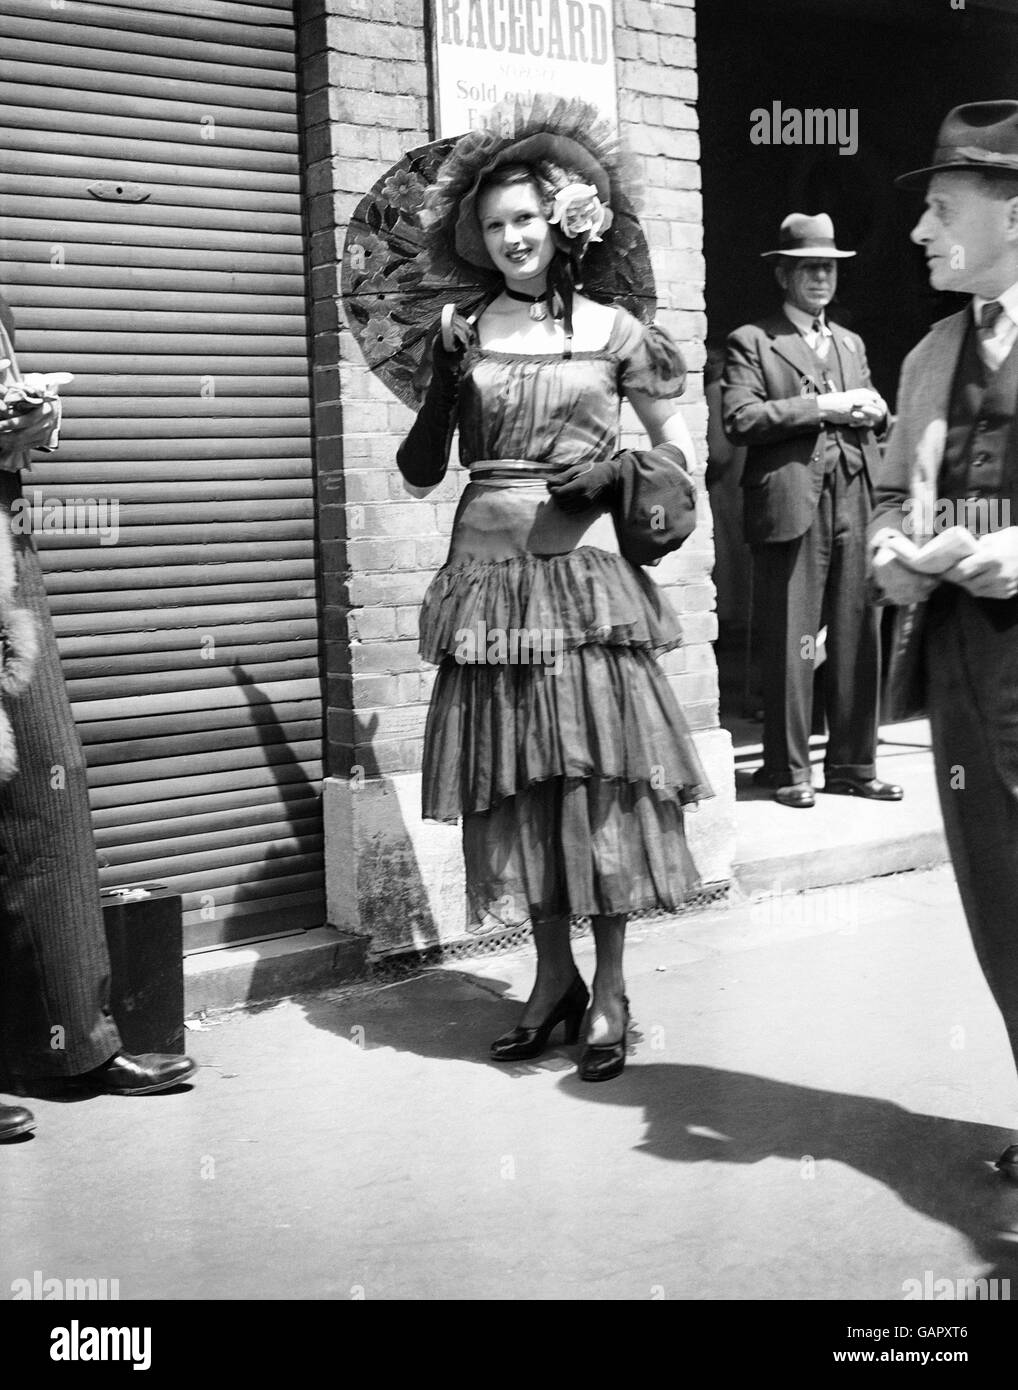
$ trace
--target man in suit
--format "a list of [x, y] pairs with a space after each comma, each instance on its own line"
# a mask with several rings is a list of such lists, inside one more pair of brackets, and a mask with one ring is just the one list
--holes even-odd
[[901, 800], [901, 788], [876, 779], [879, 652], [876, 612], [868, 600], [866, 580], [866, 528], [870, 517], [872, 473], [880, 456], [873, 435], [887, 417], [885, 404], [873, 388], [861, 337], [827, 320], [826, 308], [837, 290], [837, 262], [856, 253], [837, 249], [831, 218], [792, 213], [781, 225], [778, 250], [767, 252], [783, 295], [782, 310], [729, 336], [723, 388], [724, 429], [733, 444], [748, 446], [743, 476], [744, 534], [754, 553], [755, 594], [763, 651], [764, 757], [754, 781], [774, 789], [776, 800], [787, 807], [808, 808], [815, 806], [809, 745], [813, 719], [813, 689], [818, 633], [826, 622], [827, 652], [824, 687], [829, 736], [825, 761], [825, 791], [884, 800]]
[[[60, 410], [48, 402], [32, 411], [0, 418], [0, 524], [10, 532], [3, 550], [14, 576], [16, 606], [34, 620], [38, 650], [27, 690], [6, 702], [19, 770], [0, 786], [0, 1062], [4, 1071], [21, 1079], [67, 1082], [112, 1095], [143, 1095], [173, 1087], [192, 1075], [196, 1065], [186, 1057], [157, 1054], [133, 1056], [124, 1052], [110, 1008], [110, 967], [103, 922], [83, 755], [63, 680], [39, 562], [31, 536], [12, 526], [12, 506], [21, 496], [20, 469], [30, 466], [30, 450], [53, 447]], [[13, 322], [7, 305], [0, 298], [0, 393], [21, 378], [13, 352]], [[0, 1140], [13, 1139], [34, 1129], [34, 1117], [24, 1106], [0, 1104]], [[0, 633], [0, 654], [5, 665], [10, 655], [10, 630]]]
[[[900, 177], [899, 185], [926, 188], [925, 209], [910, 236], [925, 252], [932, 287], [974, 296], [967, 307], [938, 323], [907, 357], [901, 371], [897, 417], [878, 479], [871, 533], [874, 578], [889, 602], [901, 606], [892, 675], [918, 670], [930, 716], [939, 794], [948, 843], [975, 950], [1004, 1021], [1018, 1063], [1018, 591], [1018, 108], [1018, 100], [966, 104], [951, 111], [942, 125], [932, 166]], [[976, 537], [972, 552], [936, 579], [918, 574], [898, 557], [896, 534], [920, 543], [953, 523], [962, 525]], [[1010, 1146], [996, 1163], [1005, 1177], [1018, 1182], [1018, 1145]], [[892, 703], [908, 693], [892, 688]]]

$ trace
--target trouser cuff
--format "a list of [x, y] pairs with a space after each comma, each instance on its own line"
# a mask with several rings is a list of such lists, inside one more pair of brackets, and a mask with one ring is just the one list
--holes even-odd
[[876, 768], [874, 763], [856, 765], [825, 765], [824, 770], [825, 778], [829, 780], [846, 777], [862, 780], [873, 780], [876, 776]]

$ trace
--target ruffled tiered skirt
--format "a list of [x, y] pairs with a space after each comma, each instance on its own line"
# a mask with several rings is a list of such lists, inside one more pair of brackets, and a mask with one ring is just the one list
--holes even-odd
[[[549, 507], [546, 489], [511, 489], [504, 528], [489, 523], [500, 514], [498, 493], [471, 494], [473, 484], [461, 502], [450, 558], [429, 587], [421, 612], [421, 656], [439, 666], [427, 720], [423, 772], [423, 814], [428, 819], [462, 823], [467, 887], [473, 912], [483, 928], [545, 922], [567, 916], [612, 915], [657, 908], [675, 911], [697, 885], [696, 871], [685, 843], [682, 806], [712, 794], [681, 711], [654, 654], [681, 644], [678, 624], [653, 582], [615, 553], [586, 544], [559, 554], [534, 554], [528, 549], [540, 527], [520, 524], [528, 509]], [[483, 534], [471, 521], [483, 514]]]

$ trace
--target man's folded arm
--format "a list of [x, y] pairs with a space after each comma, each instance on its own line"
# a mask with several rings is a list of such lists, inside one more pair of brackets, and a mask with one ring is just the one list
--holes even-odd
[[738, 331], [728, 339], [726, 363], [722, 386], [723, 421], [726, 435], [732, 444], [743, 445], [766, 443], [803, 434], [817, 434], [821, 426], [820, 412], [815, 394], [799, 394], [783, 399], [769, 399], [755, 344]]

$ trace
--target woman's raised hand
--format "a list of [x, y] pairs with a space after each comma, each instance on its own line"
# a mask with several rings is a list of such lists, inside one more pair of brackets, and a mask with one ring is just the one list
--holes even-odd
[[432, 349], [432, 363], [433, 375], [444, 395], [454, 395], [458, 387], [464, 353], [473, 340], [474, 332], [472, 325], [449, 304], [445, 306], [439, 331], [435, 337]]

